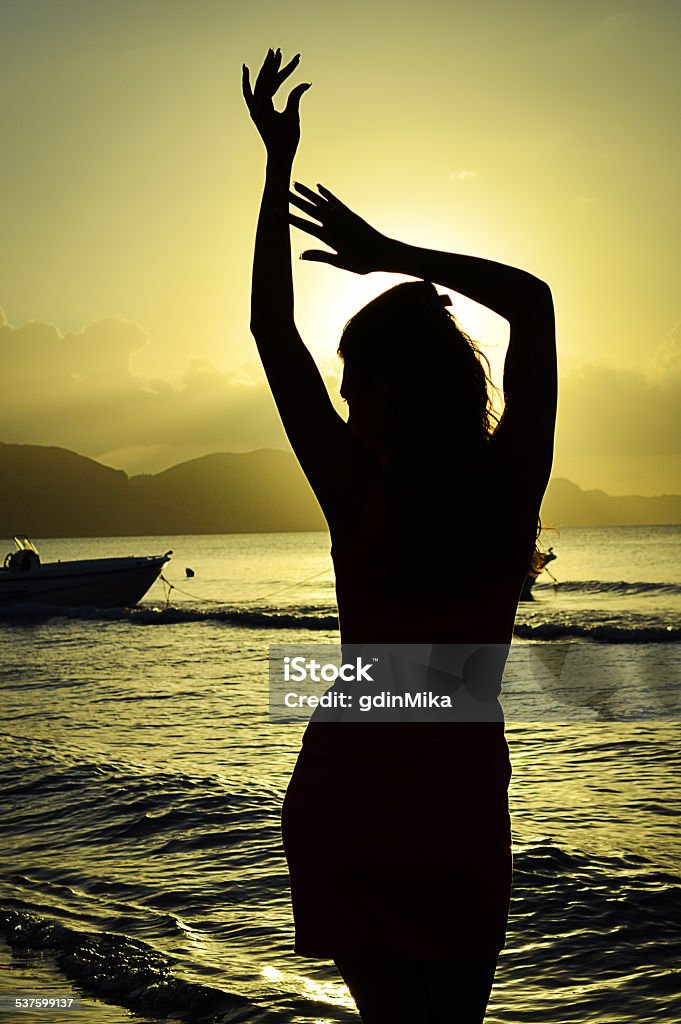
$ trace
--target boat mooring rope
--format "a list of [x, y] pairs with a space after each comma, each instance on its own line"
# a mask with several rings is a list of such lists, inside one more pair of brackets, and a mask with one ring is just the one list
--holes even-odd
[[[246, 599], [239, 604], [258, 603], [269, 600], [273, 597], [286, 591], [303, 585], [310, 581], [315, 579], [332, 571], [332, 567], [330, 566], [308, 577], [256, 598]], [[225, 606], [225, 602], [219, 599], [198, 596], [185, 591], [174, 584], [161, 574], [159, 578], [163, 582], [166, 602], [166, 608], [170, 603], [170, 597], [172, 589], [199, 602], [215, 604]]]

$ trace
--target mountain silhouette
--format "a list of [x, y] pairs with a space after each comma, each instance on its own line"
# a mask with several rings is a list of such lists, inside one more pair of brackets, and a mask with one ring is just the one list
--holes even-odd
[[[38, 538], [57, 537], [118, 536], [306, 531], [326, 530], [325, 521], [314, 496], [292, 453], [265, 448], [247, 453], [217, 453], [184, 462], [157, 474], [131, 476], [64, 448], [0, 443], [0, 535], [8, 538], [19, 531]], [[584, 490], [566, 478], [551, 480], [541, 509], [544, 526], [567, 526], [669, 524], [681, 523], [681, 495], [643, 496], [612, 496], [601, 490]]]
[[147, 535], [249, 532], [308, 531], [325, 529], [325, 521], [307, 481], [292, 454], [267, 448], [244, 454], [218, 453], [185, 462], [157, 474], [132, 477], [63, 448], [0, 443], [0, 477], [4, 482], [0, 504], [0, 534], [10, 538], [16, 531], [39, 537], [136, 536]]

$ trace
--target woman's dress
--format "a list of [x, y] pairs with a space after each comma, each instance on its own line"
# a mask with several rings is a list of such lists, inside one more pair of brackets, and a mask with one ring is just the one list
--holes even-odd
[[[285, 798], [282, 816], [284, 845], [289, 868], [295, 925], [295, 951], [303, 956], [322, 958], [387, 955], [423, 959], [446, 959], [458, 956], [494, 958], [504, 944], [512, 874], [508, 788], [511, 770], [502, 717], [498, 721], [368, 722], [328, 721], [316, 713], [305, 731], [302, 746]], [[386, 490], [377, 477], [350, 529], [332, 533], [342, 643], [510, 644], [514, 616], [533, 537], [530, 529], [519, 540], [511, 528], [507, 542], [496, 529], [495, 547], [507, 550], [508, 558], [497, 558], [494, 575], [489, 570], [467, 578], [465, 585], [434, 596], [425, 590], [396, 595], [386, 584]]]

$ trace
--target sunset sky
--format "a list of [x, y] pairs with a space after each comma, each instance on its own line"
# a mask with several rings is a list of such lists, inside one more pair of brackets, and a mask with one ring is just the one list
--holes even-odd
[[[62, 445], [132, 473], [157, 470], [202, 453], [286, 446], [248, 328], [250, 262], [265, 156], [240, 95], [240, 69], [244, 60], [256, 71], [269, 45], [303, 57], [293, 80], [313, 83], [302, 101], [302, 140], [294, 175], [305, 183], [323, 182], [378, 228], [410, 242], [498, 259], [530, 270], [552, 286], [557, 311], [561, 388], [555, 474], [617, 494], [681, 492], [681, 369], [680, 208], [681, 5], [675, 0], [510, 0], [327, 3], [198, 0], [0, 0], [0, 87], [3, 204], [0, 258], [1, 441]], [[338, 386], [335, 349], [341, 328], [356, 307], [395, 280], [382, 276], [356, 278], [322, 265], [296, 264], [297, 322], [332, 390]], [[507, 331], [502, 320], [455, 296], [454, 311], [487, 352], [499, 377]], [[294, 254], [313, 243], [294, 230]]]

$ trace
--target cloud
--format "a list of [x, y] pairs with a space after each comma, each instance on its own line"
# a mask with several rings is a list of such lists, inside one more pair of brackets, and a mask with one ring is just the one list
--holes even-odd
[[77, 332], [63, 335], [55, 325], [34, 320], [16, 328], [5, 323], [0, 326], [0, 363], [5, 384], [0, 416], [0, 436], [4, 441], [61, 445], [95, 457], [104, 452], [130, 448], [204, 444], [208, 450], [243, 450], [261, 446], [285, 446], [286, 440], [262, 373], [259, 380], [244, 370], [222, 373], [207, 362], [190, 362], [179, 388], [166, 381], [132, 374], [129, 358], [147, 344], [147, 334], [139, 325], [113, 317], [92, 323]]
[[91, 395], [127, 387], [130, 380], [128, 364], [131, 355], [144, 347], [149, 339], [143, 329], [130, 321], [117, 318], [107, 318], [92, 323], [79, 331], [63, 335], [55, 325], [40, 321], [30, 321], [16, 328], [4, 322], [0, 327], [0, 357], [6, 381], [13, 383], [4, 399], [11, 406], [35, 405], [38, 401], [51, 402], [58, 396], [63, 400], [77, 400], [85, 389]]
[[681, 378], [681, 320], [674, 325], [663, 343], [656, 349], [648, 372], [648, 376], [652, 383], [666, 390], [675, 387], [675, 382]]
[[681, 352], [677, 343], [672, 339], [658, 348], [647, 367], [640, 369], [623, 368], [607, 365], [588, 365], [561, 377], [557, 440], [561, 453], [568, 455], [603, 456], [668, 456], [681, 454], [681, 421], [677, 412], [681, 404]]
[[462, 181], [467, 180], [474, 178], [478, 176], [478, 171], [469, 169], [462, 169], [457, 172], [450, 174], [450, 180], [458, 180]]
[[[246, 451], [261, 447], [287, 448], [288, 443], [260, 365], [252, 362], [223, 373], [206, 360], [190, 361], [179, 384], [131, 372], [131, 357], [148, 343], [145, 330], [133, 322], [112, 318], [97, 321], [76, 332], [62, 334], [55, 325], [35, 320], [14, 328], [0, 316], [0, 361], [4, 396], [0, 408], [0, 439], [9, 442], [60, 445], [132, 472], [154, 472], [182, 460], [215, 451]], [[627, 369], [610, 365], [585, 365], [561, 377], [557, 445], [561, 457], [668, 457], [681, 454], [681, 424], [677, 413], [681, 403], [681, 329], [678, 324], [652, 355], [645, 368]], [[322, 368], [332, 396], [338, 391], [338, 366]]]

